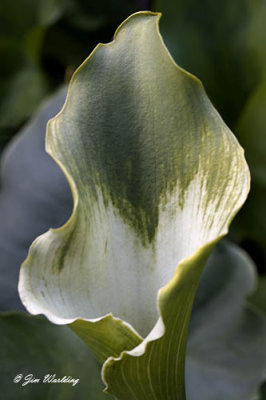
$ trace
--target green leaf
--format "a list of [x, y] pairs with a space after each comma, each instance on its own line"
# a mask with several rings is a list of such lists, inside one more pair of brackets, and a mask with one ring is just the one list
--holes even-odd
[[41, 51], [44, 34], [48, 26], [58, 18], [61, 14], [64, 0], [47, 0], [43, 1], [27, 0], [21, 0], [17, 2], [12, 2], [5, 0], [1, 0], [0, 9], [0, 53], [2, 61], [0, 68], [0, 88], [1, 92], [0, 107], [0, 129], [6, 129], [9, 127], [15, 128], [29, 117], [47, 93], [49, 89], [48, 81], [42, 69], [41, 62]]
[[16, 309], [22, 307], [17, 291], [19, 267], [27, 255], [28, 249], [34, 238], [44, 232], [52, 226], [56, 227], [62, 225], [71, 214], [72, 204], [72, 199], [68, 184], [61, 170], [51, 158], [44, 152], [45, 133], [47, 121], [59, 111], [65, 101], [66, 89], [61, 89], [45, 102], [37, 113], [17, 135], [4, 151], [1, 160], [0, 212], [0, 294], [0, 307], [1, 311]]
[[[106, 361], [103, 372], [111, 392], [121, 399], [142, 398], [184, 398], [184, 365], [186, 338], [191, 309], [197, 285], [208, 255], [216, 241], [227, 232], [229, 223], [246, 198], [249, 187], [249, 173], [240, 146], [209, 101], [199, 80], [175, 65], [162, 41], [158, 28], [159, 14], [141, 12], [129, 17], [119, 28], [112, 43], [98, 46], [77, 71], [72, 79], [64, 109], [48, 124], [47, 149], [64, 171], [72, 189], [74, 204], [72, 216], [63, 227], [51, 230], [37, 239], [33, 245], [21, 271], [19, 288], [22, 301], [32, 314], [44, 313], [55, 324], [68, 324], [83, 337], [99, 357], [114, 356]], [[135, 378], [133, 392], [118, 384], [122, 378], [139, 371], [135, 363], [146, 366], [143, 382], [153, 377], [147, 386]], [[127, 362], [135, 367], [121, 372], [120, 365]], [[118, 374], [119, 380], [108, 382], [111, 374]], [[112, 327], [107, 331], [102, 327], [106, 320]], [[136, 344], [148, 334], [147, 338], [135, 349]], [[158, 358], [165, 368], [158, 368]], [[101, 353], [101, 347], [110, 351]]]
[[3, 97], [0, 106], [0, 128], [15, 127], [27, 118], [35, 110], [36, 104], [39, 104], [42, 99], [47, 93], [47, 82], [41, 71], [38, 70], [33, 66], [29, 64], [27, 65], [21, 65], [19, 73], [11, 78], [13, 80], [4, 80], [7, 78], [3, 74], [0, 83], [1, 93], [3, 93]]
[[[1, 367], [1, 388], [6, 400], [34, 400], [38, 398], [48, 400], [52, 399], [65, 400], [89, 398], [95, 400], [109, 398], [102, 393], [103, 386], [100, 377], [100, 370], [99, 365], [84, 343], [66, 327], [56, 326], [39, 317], [34, 317], [21, 313], [3, 313], [0, 317], [0, 329], [1, 347], [0, 351]], [[64, 376], [79, 380], [79, 382], [67, 383], [43, 383], [43, 379], [48, 374], [62, 380]], [[39, 383], [25, 384], [25, 377], [31, 374], [37, 379], [41, 379]], [[24, 375], [19, 383], [14, 383], [13, 379], [20, 374]]]
[[2, 130], [8, 127], [15, 127], [23, 121], [35, 110], [36, 106], [47, 92], [47, 81], [44, 75], [38, 66], [35, 65], [18, 45], [14, 45], [11, 43], [0, 43], [0, 53], [5, 61], [1, 66], [0, 73], [0, 88], [2, 96], [0, 102], [0, 129]]
[[209, 259], [198, 289], [192, 313], [187, 350], [186, 367], [186, 391], [188, 400], [211, 400], [215, 399], [240, 400], [251, 400], [253, 394], [257, 391], [260, 384], [265, 377], [266, 365], [266, 317], [257, 309], [250, 305], [250, 298], [245, 297], [254, 291], [257, 282], [256, 269], [250, 258], [239, 248], [229, 243], [219, 244]]

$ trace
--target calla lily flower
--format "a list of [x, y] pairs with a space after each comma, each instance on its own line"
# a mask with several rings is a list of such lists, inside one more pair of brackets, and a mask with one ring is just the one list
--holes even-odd
[[72, 190], [74, 206], [70, 219], [60, 228], [50, 230], [35, 240], [21, 269], [19, 287], [20, 296], [27, 309], [33, 314], [43, 314], [55, 324], [68, 324], [93, 350], [103, 365], [102, 375], [108, 391], [119, 399], [184, 399], [184, 363], [187, 332], [192, 304], [200, 277], [208, 256], [216, 242], [227, 233], [229, 224], [245, 200], [249, 189], [249, 173], [241, 147], [210, 102], [199, 80], [176, 65], [162, 41], [158, 28], [160, 13], [140, 12], [128, 18], [118, 29], [112, 42], [108, 44], [99, 44], [88, 58], [76, 71], [70, 84], [66, 101], [62, 111], [48, 123], [46, 147], [48, 152], [63, 170]]

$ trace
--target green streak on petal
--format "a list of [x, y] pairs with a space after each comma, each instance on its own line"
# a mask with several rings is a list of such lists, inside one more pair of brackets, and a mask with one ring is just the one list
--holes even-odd
[[[168, 400], [184, 398], [184, 359], [188, 323], [194, 295], [202, 269], [214, 243], [227, 232], [229, 224], [245, 200], [249, 189], [249, 173], [241, 148], [208, 99], [199, 81], [174, 63], [163, 43], [158, 28], [160, 15], [142, 12], [129, 17], [119, 28], [112, 43], [98, 46], [73, 76], [64, 108], [48, 125], [47, 149], [63, 170], [70, 183], [74, 200], [74, 209], [71, 217], [64, 226], [56, 230], [51, 230], [37, 239], [33, 245], [21, 271], [20, 294], [25, 306], [34, 314], [43, 313], [56, 324], [69, 324], [89, 345], [102, 361], [107, 357], [117, 357], [107, 361], [103, 371], [110, 391], [126, 399]], [[135, 376], [141, 369], [135, 368], [135, 363], [146, 366], [148, 386]], [[125, 377], [125, 385], [138, 385], [138, 395], [129, 394], [126, 387], [113, 387]], [[141, 340], [135, 329], [144, 337], [151, 332], [139, 346], [135, 347]], [[159, 291], [158, 304], [155, 299]]]

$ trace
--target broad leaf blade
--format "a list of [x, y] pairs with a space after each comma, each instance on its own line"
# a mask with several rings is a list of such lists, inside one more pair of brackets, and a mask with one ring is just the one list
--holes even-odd
[[[102, 392], [103, 386], [100, 377], [100, 370], [99, 365], [84, 343], [66, 327], [55, 326], [42, 318], [34, 317], [21, 313], [4, 313], [0, 315], [1, 361], [1, 387], [5, 400], [23, 399], [34, 400], [38, 398], [48, 400], [72, 400], [88, 398], [93, 400], [108, 399]], [[80, 380], [74, 386], [70, 383], [44, 383], [43, 379], [47, 374], [51, 375], [55, 374], [57, 379], [61, 379], [65, 376]], [[24, 385], [25, 377], [30, 374], [35, 378], [40, 379], [39, 383], [29, 383]], [[19, 383], [14, 383], [13, 379], [19, 374], [24, 375]]]
[[256, 288], [256, 269], [250, 258], [239, 248], [227, 242], [218, 245], [210, 257], [200, 283], [192, 313], [187, 350], [186, 367], [186, 391], [188, 400], [210, 400], [217, 398], [232, 400], [250, 400], [252, 396], [258, 389], [261, 382], [265, 377], [266, 363], [266, 319], [264, 315], [251, 306], [247, 296]]
[[71, 213], [72, 203], [71, 193], [66, 180], [61, 170], [51, 158], [44, 152], [45, 134], [47, 121], [57, 113], [63, 106], [67, 90], [61, 89], [45, 102], [37, 113], [17, 135], [4, 151], [1, 160], [0, 218], [1, 222], [0, 229], [0, 269], [1, 273], [0, 284], [1, 297], [0, 302], [0, 309], [3, 311], [21, 308], [21, 304], [17, 291], [19, 267], [27, 255], [29, 246], [36, 236], [44, 232], [52, 226], [54, 227], [62, 225], [67, 219]]

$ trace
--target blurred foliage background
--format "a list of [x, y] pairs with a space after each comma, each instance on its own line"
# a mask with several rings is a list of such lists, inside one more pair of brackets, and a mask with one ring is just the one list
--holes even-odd
[[[251, 171], [252, 185], [248, 200], [232, 224], [229, 238], [247, 251], [255, 263], [260, 276], [258, 289], [250, 298], [251, 303], [266, 312], [266, 177], [265, 172], [266, 156], [266, 0], [241, 0], [217, 2], [210, 0], [99, 0], [95, 2], [90, 0], [0, 0], [0, 152], [5, 149], [2, 159], [2, 174], [0, 184], [0, 268], [2, 275], [0, 279], [3, 300], [0, 305], [2, 311], [22, 308], [16, 290], [19, 268], [33, 239], [51, 226], [56, 226], [65, 221], [71, 211], [72, 202], [69, 190], [61, 174], [44, 153], [44, 135], [46, 121], [58, 111], [63, 103], [65, 94], [59, 94], [53, 104], [35, 116], [40, 104], [70, 80], [74, 71], [99, 42], [107, 42], [111, 40], [117, 26], [132, 13], [143, 9], [162, 12], [163, 16], [160, 24], [162, 36], [173, 57], [178, 64], [201, 79], [208, 95], [222, 117], [237, 137], [243, 147]], [[264, 384], [261, 396], [266, 397]], [[9, 291], [5, 297], [5, 287]]]

